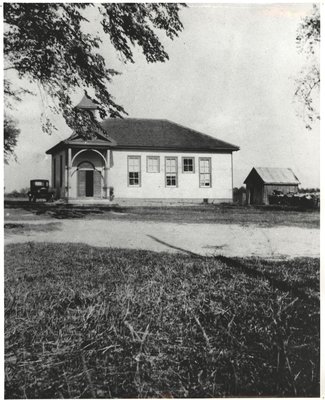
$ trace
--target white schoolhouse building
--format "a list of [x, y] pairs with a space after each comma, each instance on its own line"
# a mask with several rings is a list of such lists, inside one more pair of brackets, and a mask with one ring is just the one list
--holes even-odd
[[[233, 174], [232, 152], [239, 150], [239, 147], [167, 120], [159, 119], [115, 119], [109, 118], [100, 123], [105, 133], [94, 132], [93, 138], [87, 140], [74, 133], [67, 139], [60, 142], [46, 152], [52, 155], [52, 185], [58, 198], [83, 201], [115, 201], [126, 199], [162, 200], [228, 202], [232, 202]], [[77, 107], [85, 110], [94, 111], [96, 107], [86, 95]]]

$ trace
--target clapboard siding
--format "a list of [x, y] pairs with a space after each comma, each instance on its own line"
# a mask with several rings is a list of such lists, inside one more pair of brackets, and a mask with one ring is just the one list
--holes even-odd
[[298, 191], [298, 185], [265, 185], [265, 189], [268, 195], [272, 194], [274, 190], [282, 191], [283, 194], [293, 193], [297, 193]]

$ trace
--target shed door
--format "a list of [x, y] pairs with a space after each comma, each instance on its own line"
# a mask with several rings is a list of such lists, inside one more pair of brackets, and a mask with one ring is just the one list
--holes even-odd
[[263, 204], [264, 201], [263, 196], [263, 186], [261, 185], [256, 185], [253, 187], [251, 187], [250, 192], [250, 197], [251, 199], [250, 204]]
[[249, 192], [250, 192], [249, 195], [249, 204], [254, 204], [254, 187], [250, 187]]

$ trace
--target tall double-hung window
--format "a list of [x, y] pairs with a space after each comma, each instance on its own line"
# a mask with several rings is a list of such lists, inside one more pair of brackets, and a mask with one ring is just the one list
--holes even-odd
[[200, 187], [211, 187], [211, 158], [200, 158], [199, 161], [199, 183]]
[[150, 173], [159, 173], [160, 171], [160, 160], [159, 156], [147, 156], [147, 172]]
[[166, 157], [165, 160], [165, 177], [166, 187], [177, 187], [177, 158], [175, 157]]
[[141, 157], [139, 156], [128, 156], [128, 185], [131, 186], [140, 186], [141, 184]]

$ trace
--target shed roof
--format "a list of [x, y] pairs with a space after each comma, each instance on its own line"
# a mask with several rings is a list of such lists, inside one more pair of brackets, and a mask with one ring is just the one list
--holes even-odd
[[117, 143], [116, 148], [133, 148], [164, 149], [180, 150], [207, 151], [219, 150], [224, 151], [238, 151], [239, 147], [194, 130], [164, 119], [138, 119], [134, 118], [118, 119], [109, 118], [102, 122], [102, 126], [107, 133], [108, 137], [112, 139]]
[[265, 184], [289, 184], [293, 185], [294, 184], [298, 185], [300, 183], [298, 179], [294, 173], [291, 168], [273, 168], [261, 167], [257, 167], [252, 169], [252, 170], [246, 179], [245, 179], [244, 183], [246, 183], [249, 178], [254, 170], [259, 176]]

